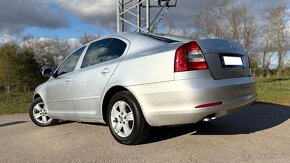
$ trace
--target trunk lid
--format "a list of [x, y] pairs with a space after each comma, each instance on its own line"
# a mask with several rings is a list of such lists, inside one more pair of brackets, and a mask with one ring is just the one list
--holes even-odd
[[231, 78], [248, 77], [252, 76], [250, 66], [249, 68], [249, 63], [248, 58], [244, 49], [242, 45], [239, 43], [233, 41], [218, 39], [204, 39], [206, 40], [201, 40], [197, 41], [197, 42], [202, 50], [208, 66], [212, 75], [214, 79], [226, 79]]

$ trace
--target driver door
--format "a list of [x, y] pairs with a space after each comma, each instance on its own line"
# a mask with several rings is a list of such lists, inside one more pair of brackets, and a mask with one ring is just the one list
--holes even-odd
[[66, 59], [59, 67], [52, 78], [47, 82], [47, 87], [46, 94], [47, 104], [49, 112], [50, 115], [63, 116], [61, 115], [68, 116], [75, 116], [75, 111], [72, 100], [71, 87], [72, 89], [72, 81], [71, 77], [74, 72], [75, 69], [80, 57], [83, 52], [85, 48], [86, 47], [82, 47], [74, 52], [68, 57]]

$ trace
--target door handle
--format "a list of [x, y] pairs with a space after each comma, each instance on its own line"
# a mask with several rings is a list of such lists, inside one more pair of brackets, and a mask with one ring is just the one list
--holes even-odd
[[71, 78], [69, 77], [68, 76], [65, 80], [66, 84], [67, 83], [71, 82]]
[[111, 72], [111, 70], [107, 68], [105, 68], [105, 70], [104, 68], [102, 72], [101, 70], [101, 74], [103, 75], [106, 75]]

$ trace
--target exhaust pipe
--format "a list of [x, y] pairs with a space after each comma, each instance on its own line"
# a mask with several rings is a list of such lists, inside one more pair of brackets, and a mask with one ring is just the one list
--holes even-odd
[[208, 116], [203, 119], [204, 122], [208, 122], [209, 121], [217, 119], [216, 118], [216, 114], [212, 114]]
[[208, 118], [204, 118], [203, 121], [206, 122], [210, 121], [212, 119]]

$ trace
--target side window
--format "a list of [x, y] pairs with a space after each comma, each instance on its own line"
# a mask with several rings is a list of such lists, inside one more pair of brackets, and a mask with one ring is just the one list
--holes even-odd
[[105, 39], [103, 40], [97, 41], [93, 43], [91, 43], [87, 51], [82, 63], [82, 68], [94, 65], [102, 62], [105, 61], [105, 58], [108, 52], [108, 49], [110, 45], [112, 39]]
[[127, 44], [121, 40], [117, 39], [113, 39], [110, 46], [106, 59], [106, 61], [114, 59], [120, 57], [124, 52], [127, 46]]
[[58, 76], [74, 71], [75, 68], [80, 57], [82, 53], [85, 48], [86, 47], [83, 47], [77, 50], [68, 57], [61, 65], [57, 71], [56, 76]]

